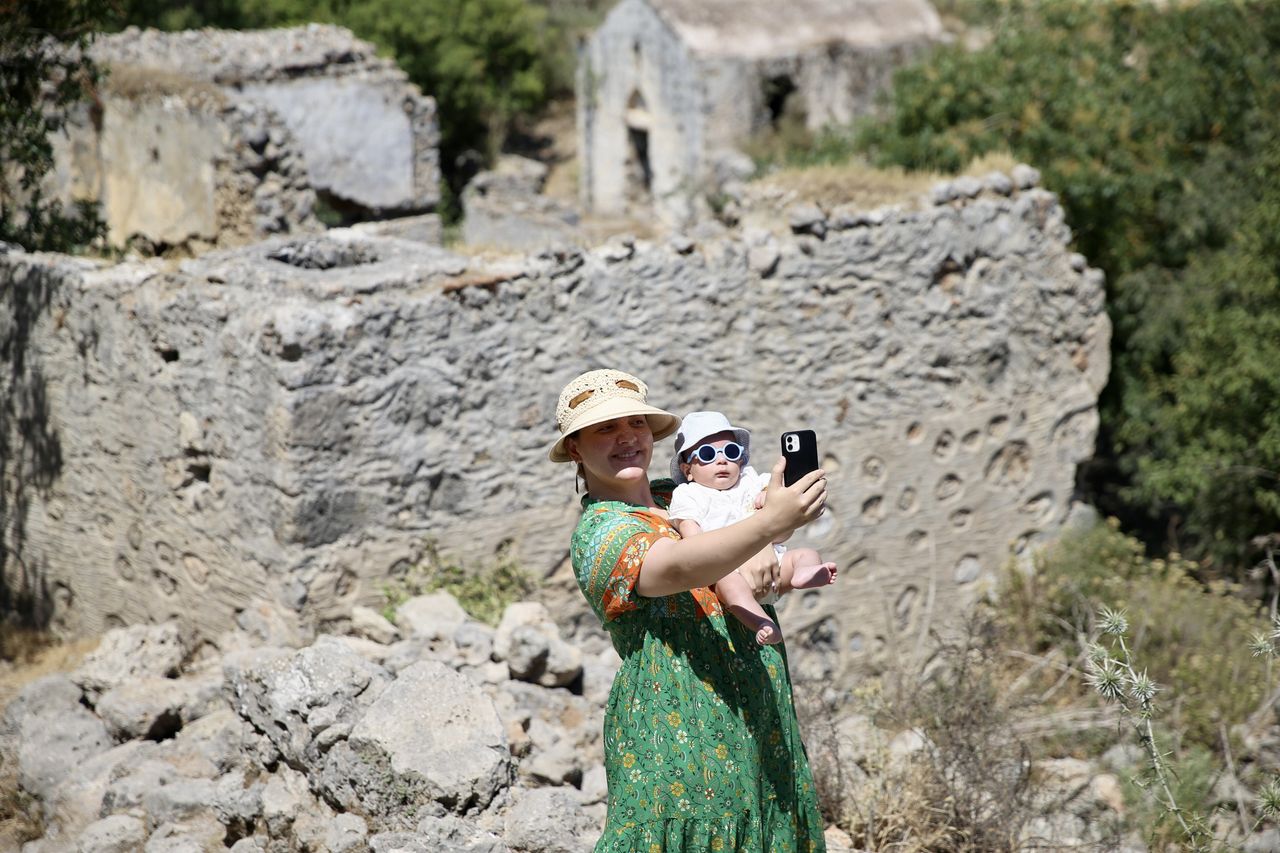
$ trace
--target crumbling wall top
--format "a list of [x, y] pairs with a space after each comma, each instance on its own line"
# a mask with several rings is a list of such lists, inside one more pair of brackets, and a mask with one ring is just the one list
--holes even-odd
[[779, 6], [769, 0], [647, 0], [694, 52], [703, 56], [757, 58], [792, 55], [825, 45], [837, 44], [873, 49], [941, 39], [943, 31], [940, 18], [928, 0], [793, 0], [787, 4], [785, 25], [779, 26]]
[[393, 61], [377, 56], [375, 45], [357, 38], [347, 29], [333, 25], [309, 24], [304, 26], [267, 30], [239, 31], [210, 29], [169, 32], [131, 27], [119, 33], [98, 37], [91, 49], [91, 56], [100, 63], [116, 66], [130, 66], [163, 71], [223, 85], [252, 82], [259, 83], [317, 75], [331, 76], [373, 70], [405, 77]]

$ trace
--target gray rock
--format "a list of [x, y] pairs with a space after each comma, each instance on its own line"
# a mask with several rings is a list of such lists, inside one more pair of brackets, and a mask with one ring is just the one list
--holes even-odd
[[1246, 838], [1243, 843], [1243, 853], [1275, 853], [1280, 850], [1280, 829], [1272, 827], [1255, 833]]
[[946, 204], [954, 200], [957, 196], [957, 191], [954, 182], [950, 181], [943, 181], [934, 185], [931, 189], [929, 195], [932, 202], [936, 205], [941, 205]]
[[678, 254], [685, 255], [691, 253], [696, 247], [696, 243], [689, 237], [681, 233], [677, 233], [668, 238], [667, 245], [670, 249]]
[[1034, 188], [1040, 183], [1041, 175], [1038, 170], [1026, 164], [1016, 164], [1012, 170], [1010, 176], [1015, 186], [1021, 190], [1026, 190]]
[[310, 641], [309, 633], [302, 625], [297, 613], [293, 610], [284, 608], [274, 602], [258, 599], [239, 610], [235, 617], [236, 626], [247, 633], [255, 646], [267, 646], [287, 648], [298, 648]]
[[416, 833], [424, 842], [429, 850], [456, 853], [508, 853], [509, 849], [504, 840], [498, 835], [485, 829], [473, 820], [467, 820], [448, 814], [425, 818], [416, 826]]
[[144, 853], [207, 853], [212, 850], [220, 850], [224, 848], [225, 829], [216, 819], [209, 815], [203, 815], [181, 823], [168, 823], [158, 827], [152, 832], [143, 849]]
[[111, 749], [114, 743], [102, 721], [80, 704], [81, 690], [64, 675], [46, 676], [25, 687], [5, 710], [1, 738], [5, 753], [16, 758], [19, 784], [26, 792], [39, 799], [48, 799], [55, 789], [92, 758]]
[[434, 813], [438, 804], [457, 813], [484, 807], [510, 783], [510, 759], [502, 724], [489, 697], [447, 665], [425, 660], [408, 668], [368, 707], [346, 740], [335, 745], [326, 756], [323, 768], [315, 781], [328, 799], [346, 810], [357, 811], [369, 817], [375, 830], [409, 829], [422, 815]]
[[221, 680], [213, 678], [193, 679], [174, 679], [151, 676], [141, 676], [136, 679], [119, 685], [104, 692], [98, 700], [95, 709], [116, 739], [145, 738], [155, 740], [172, 736], [185, 724], [225, 704], [221, 694]]
[[101, 819], [88, 826], [80, 836], [77, 843], [77, 853], [133, 853], [144, 845], [147, 838], [146, 828], [142, 820], [132, 815], [116, 814]]
[[402, 603], [396, 610], [396, 624], [410, 637], [432, 641], [452, 638], [454, 633], [469, 617], [450, 593], [440, 591], [431, 594], [416, 596]]
[[71, 678], [93, 697], [141, 677], [176, 677], [186, 653], [178, 624], [174, 621], [157, 625], [139, 625], [115, 629], [106, 633], [97, 647], [72, 674]]
[[1001, 172], [995, 171], [987, 174], [982, 180], [984, 188], [991, 192], [1001, 195], [1009, 195], [1013, 190], [1013, 182], [1008, 176]]
[[[142, 808], [146, 798], [154, 792], [182, 779], [173, 765], [157, 758], [142, 756], [139, 760], [132, 762], [112, 778], [101, 800], [103, 813], [120, 813]], [[211, 786], [211, 781], [206, 778], [205, 782]]]
[[794, 234], [810, 234], [821, 239], [826, 234], [827, 228], [826, 214], [818, 205], [811, 203], [803, 203], [792, 206], [787, 212], [788, 224]]
[[584, 772], [580, 789], [583, 806], [606, 802], [608, 793], [606, 772], [603, 763], [595, 763]]
[[587, 853], [592, 850], [600, 834], [600, 826], [586, 817], [576, 797], [565, 790], [556, 788], [514, 789], [512, 805], [505, 817], [505, 840], [512, 850], [521, 853]]
[[352, 609], [351, 629], [354, 634], [384, 645], [388, 645], [400, 639], [400, 631], [378, 612], [369, 607], [357, 606]]
[[386, 832], [372, 836], [369, 840], [370, 849], [375, 853], [435, 853], [439, 849], [428, 846], [428, 840], [414, 833], [408, 832]]
[[771, 276], [777, 268], [781, 256], [781, 252], [775, 240], [759, 245], [752, 246], [748, 249], [747, 258], [749, 268], [764, 278]]
[[267, 853], [267, 849], [261, 840], [255, 837], [247, 837], [236, 841], [229, 849], [230, 853]]
[[479, 666], [490, 662], [494, 644], [495, 630], [489, 626], [475, 621], [467, 621], [457, 628], [453, 635], [457, 660], [466, 665]]
[[141, 804], [147, 814], [149, 822], [153, 828], [166, 824], [178, 824], [193, 818], [218, 818], [214, 810], [215, 784], [212, 780], [169, 777], [168, 781], [148, 788], [142, 796]]
[[335, 816], [329, 823], [324, 836], [324, 849], [333, 853], [365, 853], [369, 850], [368, 841], [368, 829], [366, 821], [358, 815], [347, 813], [342, 813]]
[[249, 724], [224, 704], [222, 707], [184, 726], [172, 740], [163, 744], [163, 758], [187, 776], [213, 778], [242, 763], [266, 764], [274, 761], [274, 756], [260, 754], [259, 747], [264, 738], [254, 732]]
[[1122, 742], [1113, 745], [1104, 752], [1101, 760], [1103, 765], [1118, 773], [1122, 773], [1131, 770], [1146, 760], [1146, 755], [1141, 746], [1132, 743]]
[[283, 765], [265, 781], [261, 795], [262, 817], [270, 836], [274, 838], [286, 838], [292, 834], [295, 822], [301, 814], [314, 812], [319, 804], [311, 793], [306, 777], [287, 765]]
[[273, 649], [229, 655], [223, 666], [234, 709], [269, 737], [288, 760], [302, 766], [315, 766], [321, 760], [321, 749], [316, 740], [329, 728], [354, 721], [363, 707], [380, 694], [390, 680], [389, 673], [359, 656], [340, 641], [322, 637], [314, 644], [294, 653]]
[[983, 188], [983, 184], [980, 179], [972, 176], [959, 176], [952, 183], [953, 190], [957, 198], [973, 198], [979, 195]]
[[342, 635], [335, 638], [361, 657], [373, 663], [384, 666], [390, 651], [390, 647], [377, 642], [360, 637], [347, 635]]
[[46, 836], [55, 832], [64, 837], [75, 837], [91, 824], [112, 812], [107, 794], [115, 779], [125, 774], [155, 751], [153, 743], [127, 742], [95, 756], [80, 764], [41, 802], [46, 828]]
[[565, 686], [578, 678], [582, 669], [581, 651], [575, 646], [564, 641], [544, 605], [538, 602], [516, 602], [506, 608], [494, 636], [493, 656], [495, 660], [507, 661], [512, 678], [546, 686]]

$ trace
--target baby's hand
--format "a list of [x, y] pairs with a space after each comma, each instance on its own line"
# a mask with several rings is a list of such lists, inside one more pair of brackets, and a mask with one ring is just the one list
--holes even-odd
[[766, 492], [763, 490], [757, 494], [754, 500], [754, 508], [757, 510], [763, 509], [766, 502]]

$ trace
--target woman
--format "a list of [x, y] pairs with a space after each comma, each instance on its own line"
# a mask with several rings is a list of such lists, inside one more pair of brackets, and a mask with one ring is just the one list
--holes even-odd
[[771, 543], [820, 515], [826, 499], [823, 471], [814, 472], [787, 489], [782, 486], [782, 463], [775, 465], [765, 508], [741, 522], [682, 541], [665, 516], [673, 482], [647, 479], [654, 442], [676, 431], [678, 418], [646, 403], [647, 388], [636, 376], [602, 369], [576, 377], [562, 392], [556, 412], [560, 437], [549, 453], [553, 462], [575, 462], [586, 484], [583, 515], [572, 537], [571, 555], [580, 588], [608, 631], [622, 661], [605, 711], [604, 746], [609, 793], [608, 816], [596, 853], [684, 853], [708, 851], [788, 853], [826, 850], [812, 780], [796, 722], [783, 644], [759, 647], [750, 631], [725, 615], [710, 586], [739, 566], [757, 591], [765, 591], [778, 570]]

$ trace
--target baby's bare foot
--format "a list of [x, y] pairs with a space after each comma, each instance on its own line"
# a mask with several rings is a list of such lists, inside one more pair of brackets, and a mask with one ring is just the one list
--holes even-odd
[[815, 564], [795, 567], [791, 584], [793, 588], [802, 589], [820, 587], [834, 583], [837, 573], [837, 566], [833, 561]]
[[757, 643], [761, 645], [772, 644], [776, 644], [782, 642], [782, 636], [779, 627], [774, 623], [770, 621], [762, 623], [757, 631], [756, 636]]

